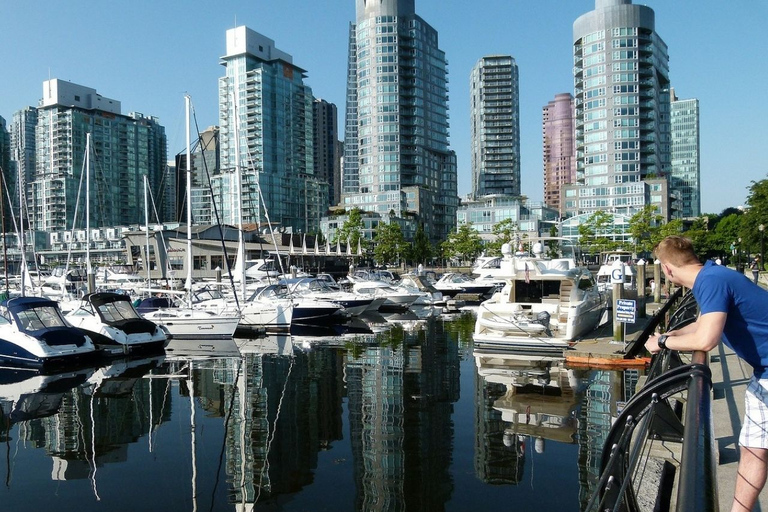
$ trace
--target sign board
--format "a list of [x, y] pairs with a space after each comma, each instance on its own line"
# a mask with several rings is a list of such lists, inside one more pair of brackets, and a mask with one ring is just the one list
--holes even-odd
[[616, 310], [616, 319], [618, 322], [629, 323], [636, 323], [636, 300], [618, 299], [615, 306]]
[[624, 264], [620, 264], [611, 268], [611, 284], [623, 284], [625, 281]]

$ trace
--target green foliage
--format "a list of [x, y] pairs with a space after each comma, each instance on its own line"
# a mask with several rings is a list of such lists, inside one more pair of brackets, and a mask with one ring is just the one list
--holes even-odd
[[493, 232], [494, 238], [492, 241], [485, 243], [485, 254], [489, 256], [501, 256], [501, 247], [504, 243], [513, 242], [519, 230], [518, 224], [510, 219], [506, 219], [493, 225]]
[[[563, 254], [562, 253], [559, 240], [548, 240], [546, 243], [550, 257], [554, 258], [559, 257]], [[549, 236], [553, 237], [557, 237], [559, 234], [557, 225], [551, 225], [549, 232]]]
[[362, 218], [362, 211], [356, 207], [349, 211], [348, 217], [340, 229], [336, 230], [334, 238], [330, 241], [334, 244], [338, 242], [345, 244], [349, 242], [355, 253], [357, 249], [358, 240], [360, 240], [361, 247], [365, 252], [367, 249], [368, 241], [364, 238], [363, 233], [364, 224]]
[[[746, 201], [748, 207], [742, 217], [738, 233], [742, 239], [742, 243], [744, 250], [755, 254], [760, 252], [764, 247], [765, 242], [764, 238], [768, 229], [768, 178], [757, 182], [752, 181], [749, 190], [749, 194]], [[762, 224], [765, 230], [761, 233], [758, 227]]]
[[425, 231], [422, 223], [420, 222], [414, 235], [414, 239], [409, 259], [416, 263], [427, 263], [431, 258], [433, 254], [433, 248]]
[[634, 242], [634, 249], [635, 253], [650, 253], [655, 245], [660, 241], [659, 235], [660, 227], [664, 219], [662, 215], [658, 212], [658, 206], [647, 204], [638, 212], [632, 216], [629, 222], [629, 232]]
[[613, 228], [614, 218], [612, 214], [602, 211], [596, 211], [582, 223], [579, 226], [580, 244], [585, 252], [593, 254], [599, 254], [600, 252], [613, 250], [617, 249], [619, 244], [610, 238]]
[[442, 243], [442, 247], [445, 258], [456, 258], [464, 262], [472, 261], [482, 252], [483, 248], [482, 240], [476, 230], [468, 223], [464, 223], [459, 226], [458, 230], [450, 234], [448, 239]]
[[381, 264], [397, 264], [402, 256], [404, 256], [403, 251], [406, 246], [402, 230], [399, 224], [393, 220], [389, 222], [380, 222], [377, 227], [374, 242], [375, 242], [374, 255], [377, 262]]

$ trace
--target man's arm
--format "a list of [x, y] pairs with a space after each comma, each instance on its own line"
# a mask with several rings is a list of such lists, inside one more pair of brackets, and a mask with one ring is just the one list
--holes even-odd
[[[712, 312], [700, 316], [696, 322], [679, 330], [669, 332], [666, 342], [666, 347], [672, 350], [685, 351], [709, 351], [716, 347], [720, 341], [727, 316], [725, 312]], [[653, 354], [661, 350], [658, 344], [658, 334], [653, 334], [648, 340], [645, 345], [646, 349]]]

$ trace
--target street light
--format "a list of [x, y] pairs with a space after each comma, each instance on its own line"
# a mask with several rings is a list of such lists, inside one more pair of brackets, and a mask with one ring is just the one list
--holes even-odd
[[764, 232], [765, 226], [761, 223], [758, 227], [760, 234], [760, 266], [764, 265]]
[[742, 238], [740, 237], [738, 238], [737, 253], [737, 271], [738, 271], [743, 273], [743, 269], [741, 268], [740, 259], [741, 248]]

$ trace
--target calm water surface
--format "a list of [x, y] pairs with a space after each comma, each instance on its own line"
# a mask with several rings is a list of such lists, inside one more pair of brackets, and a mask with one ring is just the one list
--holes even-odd
[[638, 372], [568, 370], [557, 360], [521, 358], [510, 354], [474, 353], [471, 339], [474, 317], [466, 313], [460, 316], [396, 315], [351, 325], [342, 337], [337, 330], [223, 343], [173, 343], [165, 356], [46, 376], [12, 369], [0, 369], [0, 500], [2, 510], [37, 511], [55, 505], [58, 510], [97, 511], [232, 511], [265, 510], [303, 511], [582, 510], [592, 490], [604, 438], [619, 403], [627, 399]]

